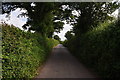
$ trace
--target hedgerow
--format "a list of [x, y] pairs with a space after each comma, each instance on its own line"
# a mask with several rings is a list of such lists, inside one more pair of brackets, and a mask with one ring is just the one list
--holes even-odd
[[[78, 37], [78, 36], [74, 39], [71, 41], [69, 40], [65, 42], [67, 43], [65, 43], [69, 49], [78, 59], [89, 67], [90, 67], [100, 75], [101, 77], [106, 78], [118, 78], [120, 74], [120, 26], [118, 22], [117, 21], [115, 22], [111, 22], [113, 23], [106, 21], [108, 22], [101, 23], [96, 27], [84, 34]], [[70, 46], [71, 44], [72, 46], [72, 47]]]
[[54, 46], [59, 43], [58, 42], [53, 39], [49, 39], [45, 37], [42, 37], [40, 34], [36, 33], [27, 32], [20, 30], [20, 29], [13, 26], [5, 25], [3, 23], [2, 28], [2, 70], [2, 77], [5, 78], [33, 78], [37, 73], [37, 69], [46, 59], [46, 58], [49, 54], [53, 46]]

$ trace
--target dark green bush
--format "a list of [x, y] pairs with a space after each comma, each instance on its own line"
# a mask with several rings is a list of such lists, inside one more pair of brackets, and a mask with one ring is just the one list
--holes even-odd
[[[66, 42], [69, 43], [68, 47], [72, 52], [75, 55], [84, 63], [88, 66], [92, 68], [102, 76], [102, 77], [107, 78], [118, 78], [120, 74], [120, 25], [116, 22], [111, 23], [109, 22], [104, 22], [106, 23], [101, 23], [101, 24], [97, 26], [99, 27], [94, 28], [90, 31], [86, 33], [81, 36], [77, 36], [76, 39], [74, 39], [72, 43], [70, 41]], [[74, 45], [74, 47], [70, 47], [73, 45]]]
[[37, 74], [36, 72], [38, 67], [45, 61], [47, 56], [49, 55], [50, 51], [54, 45], [58, 44], [58, 42], [52, 39], [48, 39], [44, 37], [43, 38], [40, 34], [36, 33], [25, 32], [13, 26], [6, 25], [2, 25], [2, 66], [3, 70], [2, 75], [3, 78], [32, 78]]

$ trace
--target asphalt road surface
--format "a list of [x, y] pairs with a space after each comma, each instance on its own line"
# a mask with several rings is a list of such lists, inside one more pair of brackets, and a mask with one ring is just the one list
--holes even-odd
[[76, 58], [71, 55], [67, 49], [68, 48], [66, 48], [61, 44], [59, 44], [55, 47], [54, 47], [51, 55], [45, 64], [43, 68], [39, 71], [41, 73], [35, 78], [97, 78], [94, 74], [81, 64]]

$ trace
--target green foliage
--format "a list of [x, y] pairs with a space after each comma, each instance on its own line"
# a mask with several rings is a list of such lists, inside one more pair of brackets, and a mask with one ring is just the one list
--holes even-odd
[[2, 60], [1, 62], [2, 58], [2, 46], [1, 48], [2, 44], [2, 26], [0, 24], [0, 80], [2, 77]]
[[118, 22], [117, 21], [112, 23], [109, 22], [101, 23], [95, 28], [94, 28], [90, 31], [89, 31], [86, 33], [80, 36], [75, 36], [77, 37], [72, 40], [73, 41], [69, 41], [65, 42], [67, 43], [67, 48], [68, 46], [69, 50], [71, 50], [74, 55], [80, 59], [80, 61], [81, 61], [86, 64], [86, 65], [90, 67], [100, 74], [102, 77], [107, 78], [119, 78], [120, 70], [120, 26]]
[[73, 36], [72, 31], [67, 31], [65, 35], [65, 37], [68, 39], [66, 40], [70, 40]]
[[[43, 38], [40, 34], [36, 33], [25, 32], [13, 26], [6, 25], [2, 25], [2, 32], [3, 30], [2, 37], [3, 40], [2, 45], [2, 62], [3, 74], [2, 72], [3, 78], [33, 78], [37, 73], [37, 71], [36, 71], [39, 66], [46, 60], [46, 58], [49, 54], [53, 46], [54, 46], [59, 43], [56, 43], [58, 42], [52, 39], [48, 39], [44, 37]], [[55, 41], [55, 45], [54, 43]]]
[[[26, 12], [24, 12], [18, 16], [22, 17], [20, 16], [25, 16], [29, 17], [27, 19], [26, 25], [25, 23], [23, 26], [24, 29], [28, 29], [29, 31], [33, 30], [42, 34], [43, 36], [52, 37], [53, 33], [56, 32], [60, 32], [61, 29], [63, 29], [63, 22], [59, 21], [60, 22], [55, 22], [56, 18], [55, 20], [55, 16], [59, 14], [56, 14], [54, 13], [57, 11], [59, 13], [59, 8], [62, 11], [59, 5], [57, 4], [59, 3], [49, 2], [25, 2], [27, 3], [21, 2], [22, 3], [14, 2], [16, 3], [9, 2], [4, 3], [2, 5], [3, 13], [7, 13], [8, 14], [12, 11], [17, 10], [15, 9], [20, 8], [22, 10], [26, 10]], [[33, 6], [30, 4], [34, 4], [34, 6]], [[60, 13], [59, 16], [60, 15], [61, 15]]]
[[52, 23], [54, 24], [54, 26], [55, 32], [60, 33], [60, 30], [64, 29], [63, 28], [64, 23], [60, 21]]
[[58, 35], [55, 35], [54, 38], [55, 39], [59, 41], [60, 41], [60, 39]]
[[77, 21], [78, 21], [77, 25], [74, 27], [74, 31], [76, 34], [77, 35], [81, 35], [82, 33], [86, 33], [91, 27], [92, 26], [96, 27], [96, 25], [100, 22], [104, 22], [106, 20], [112, 20], [112, 17], [107, 14], [112, 14], [119, 6], [119, 5], [115, 3], [117, 2], [111, 3], [113, 2], [98, 2], [100, 3], [96, 2], [92, 2], [88, 3], [87, 2], [83, 3], [82, 2], [77, 4], [79, 6], [77, 8], [81, 11], [80, 14], [80, 15]]
[[[114, 2], [98, 2], [100, 3], [92, 2], [85, 2], [73, 3], [63, 2], [59, 3], [49, 2], [30, 2], [25, 3], [23, 2], [20, 3], [16, 2], [15, 3], [9, 2], [4, 2], [2, 5], [2, 13], [10, 13], [12, 11], [17, 10], [15, 9], [19, 8], [27, 11], [21, 14], [23, 16], [28, 16], [27, 21], [25, 25], [23, 25], [23, 28], [26, 29], [33, 30], [40, 33], [45, 36], [50, 37], [52, 37], [53, 33], [56, 32], [61, 32], [59, 31], [63, 29], [63, 22], [61, 21], [67, 21], [65, 22], [72, 24], [70, 25], [75, 25], [74, 29], [73, 29], [76, 34], [77, 35], [81, 35], [79, 34], [87, 32], [90, 29], [92, 25], [97, 25], [99, 21], [100, 22], [103, 22], [105, 20], [109, 19], [109, 20], [113, 18], [108, 15], [115, 11], [118, 7], [119, 5]], [[72, 15], [73, 11], [77, 11], [79, 15], [79, 17], [73, 14]], [[33, 4], [34, 4], [34, 6], [30, 5]]]
[[47, 38], [47, 41], [48, 49], [50, 49], [50, 50], [58, 44], [59, 44], [59, 41], [51, 38]]

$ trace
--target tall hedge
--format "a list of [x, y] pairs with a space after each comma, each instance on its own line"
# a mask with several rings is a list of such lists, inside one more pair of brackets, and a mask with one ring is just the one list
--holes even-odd
[[21, 30], [13, 26], [6, 25], [2, 25], [2, 67], [3, 69], [2, 74], [3, 78], [32, 78], [37, 74], [36, 71], [39, 66], [45, 61], [47, 56], [49, 55], [50, 51], [51, 50], [53, 46], [58, 44], [58, 42], [52, 39], [47, 39], [46, 37], [42, 37], [40, 34], [27, 32]]
[[115, 22], [110, 23], [109, 21], [104, 23], [99, 24], [96, 28], [94, 28], [81, 36], [75, 36], [75, 40], [74, 38], [71, 42], [69, 39], [66, 43], [68, 44], [66, 44], [71, 51], [72, 51], [73, 55], [75, 55], [79, 58], [81, 62], [85, 63], [85, 64], [93, 69], [97, 72], [98, 72], [99, 75], [101, 75], [101, 77], [106, 78], [119, 78], [120, 76], [120, 26], [118, 22], [117, 21]]

